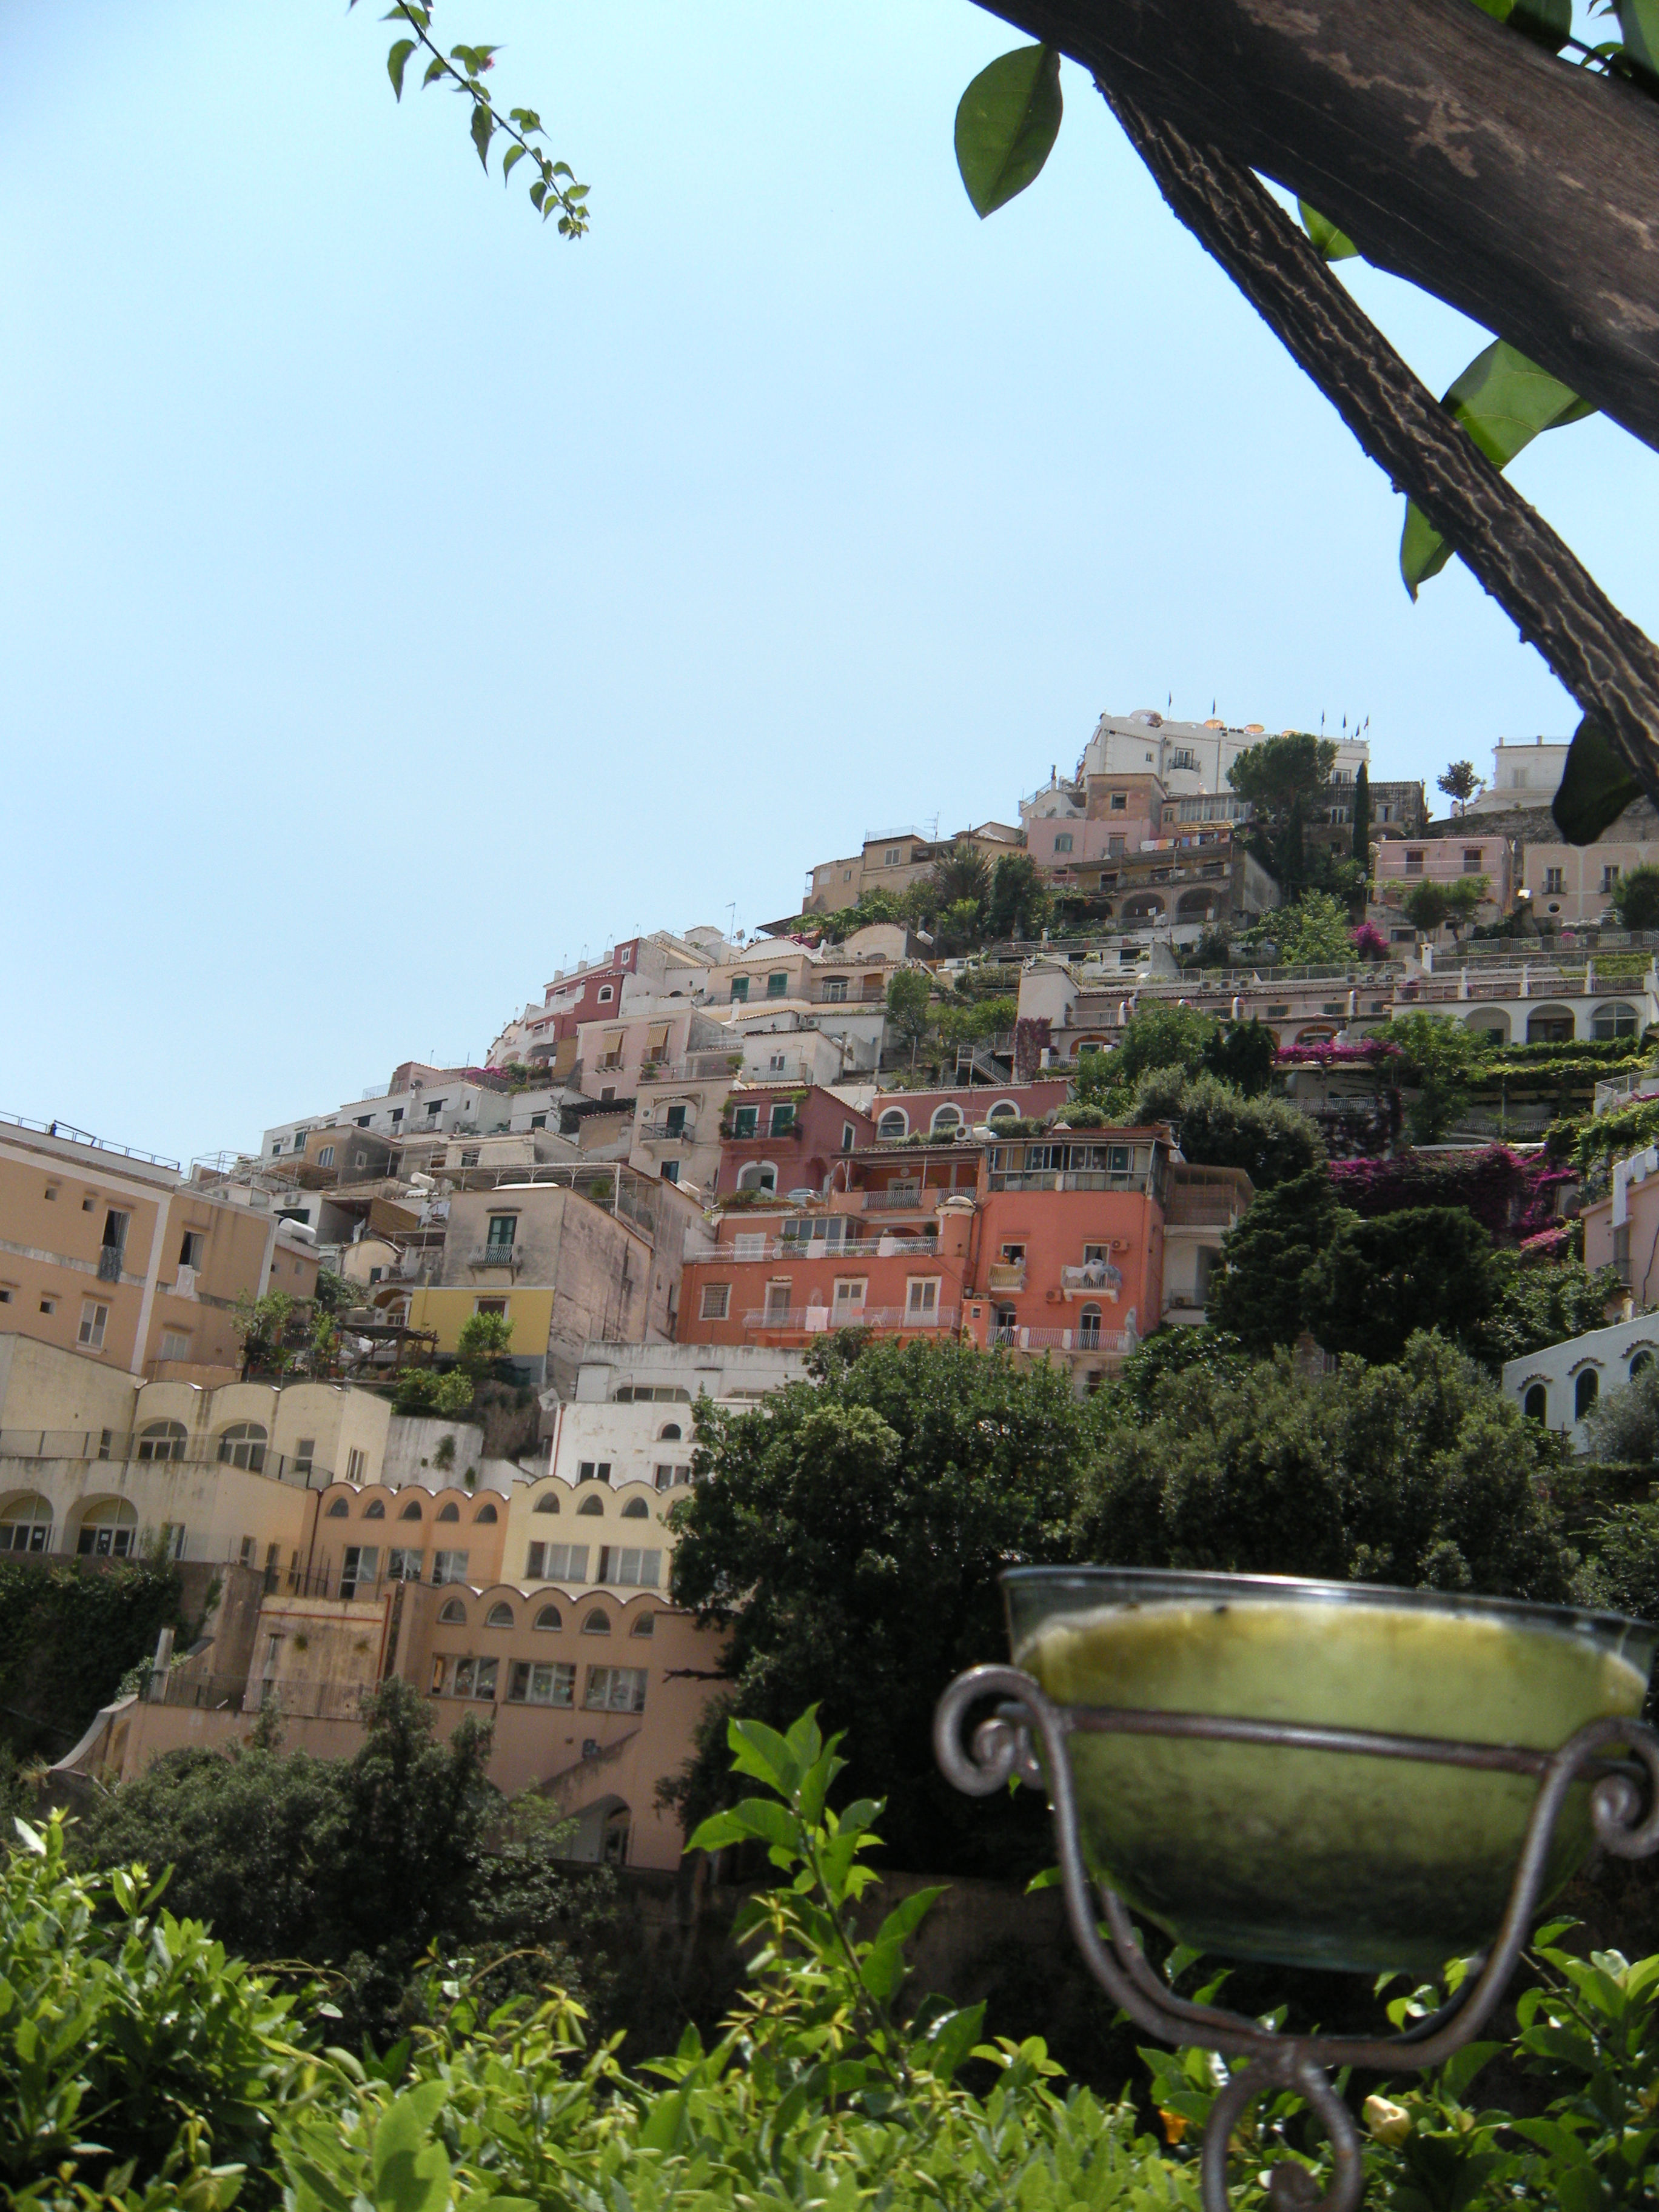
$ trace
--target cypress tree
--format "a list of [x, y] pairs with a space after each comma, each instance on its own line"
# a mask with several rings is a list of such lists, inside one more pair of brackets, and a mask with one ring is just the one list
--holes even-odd
[[1355, 777], [1352, 852], [1353, 858], [1364, 866], [1368, 864], [1370, 819], [1368, 767], [1362, 762]]

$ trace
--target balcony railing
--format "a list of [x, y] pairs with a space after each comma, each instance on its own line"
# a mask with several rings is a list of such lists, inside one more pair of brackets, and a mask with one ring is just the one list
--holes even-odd
[[848, 1326], [899, 1332], [954, 1332], [959, 1321], [958, 1308], [945, 1306], [927, 1314], [916, 1313], [903, 1306], [869, 1307], [839, 1311], [824, 1306], [750, 1310], [741, 1316], [745, 1333], [818, 1334]]
[[664, 1142], [694, 1141], [697, 1133], [695, 1121], [689, 1121], [675, 1125], [664, 1121], [650, 1121], [641, 1124], [639, 1132], [640, 1140]]
[[1243, 1210], [1243, 1200], [1234, 1194], [1223, 1192], [1190, 1192], [1178, 1188], [1172, 1190], [1165, 1205], [1165, 1226], [1231, 1226]]
[[912, 1188], [892, 1188], [861, 1192], [860, 1195], [862, 1210], [866, 1212], [896, 1211], [933, 1211], [941, 1199], [951, 1194], [947, 1189], [934, 1185]]
[[489, 1243], [473, 1251], [468, 1263], [471, 1270], [500, 1269], [517, 1272], [523, 1262], [523, 1248], [518, 1243]]
[[98, 1430], [37, 1431], [10, 1427], [0, 1431], [0, 1459], [64, 1461], [163, 1469], [176, 1466], [236, 1465], [297, 1486], [324, 1487], [334, 1480], [332, 1474], [313, 1461], [273, 1451], [269, 1446], [239, 1443], [230, 1448], [248, 1454], [248, 1459], [222, 1459], [219, 1438], [154, 1438], [131, 1432]]
[[1111, 1191], [1144, 1193], [1147, 1186], [1145, 1173], [1132, 1171], [1116, 1173], [1106, 1170], [1021, 1170], [994, 1172], [989, 1176], [989, 1188], [994, 1192], [1060, 1191]]
[[993, 1329], [990, 1339], [993, 1347], [1031, 1351], [1125, 1353], [1138, 1341], [1127, 1331], [1121, 1330], [1014, 1326]]
[[1026, 1271], [1024, 1262], [1013, 1263], [994, 1263], [988, 1267], [988, 1290], [991, 1294], [1022, 1292], [1025, 1288]]

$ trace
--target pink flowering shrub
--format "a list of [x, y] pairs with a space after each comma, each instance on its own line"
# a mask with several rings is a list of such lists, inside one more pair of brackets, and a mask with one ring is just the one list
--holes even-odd
[[1351, 944], [1361, 957], [1369, 960], [1380, 960], [1387, 957], [1389, 942], [1376, 925], [1366, 920], [1351, 932]]
[[1329, 1170], [1339, 1202], [1369, 1219], [1410, 1207], [1443, 1206], [1465, 1207], [1500, 1243], [1514, 1246], [1557, 1227], [1556, 1194], [1576, 1180], [1574, 1173], [1540, 1157], [1523, 1158], [1503, 1145], [1494, 1145], [1480, 1150], [1430, 1156], [1410, 1150], [1388, 1158], [1333, 1161]]

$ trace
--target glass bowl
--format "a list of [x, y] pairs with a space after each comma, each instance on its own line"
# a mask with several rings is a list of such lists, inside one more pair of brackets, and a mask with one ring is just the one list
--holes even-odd
[[[1003, 1575], [1013, 1660], [1060, 1705], [1114, 1706], [1335, 1727], [1552, 1752], [1591, 1719], [1640, 1713], [1659, 1631], [1620, 1616], [1505, 1600], [1277, 1577], [1085, 1567], [1015, 1569]], [[1427, 1972], [1488, 1946], [1502, 1919], [1537, 1785], [1533, 1777], [1307, 1748], [1073, 1732], [1068, 1739], [1085, 1852], [1097, 1875], [1174, 1938], [1200, 1950], [1297, 1966]], [[1592, 1838], [1585, 1784], [1568, 1794], [1550, 1862], [1545, 1894], [1553, 1894], [1582, 1863]]]

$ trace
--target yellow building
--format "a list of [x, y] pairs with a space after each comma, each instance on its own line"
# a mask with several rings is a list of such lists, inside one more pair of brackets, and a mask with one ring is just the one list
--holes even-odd
[[238, 1298], [280, 1289], [301, 1300], [315, 1291], [316, 1253], [273, 1216], [216, 1200], [183, 1180], [176, 1163], [112, 1146], [58, 1124], [43, 1127], [0, 1118], [0, 1327], [133, 1373], [237, 1371], [241, 1354], [233, 1324]]

